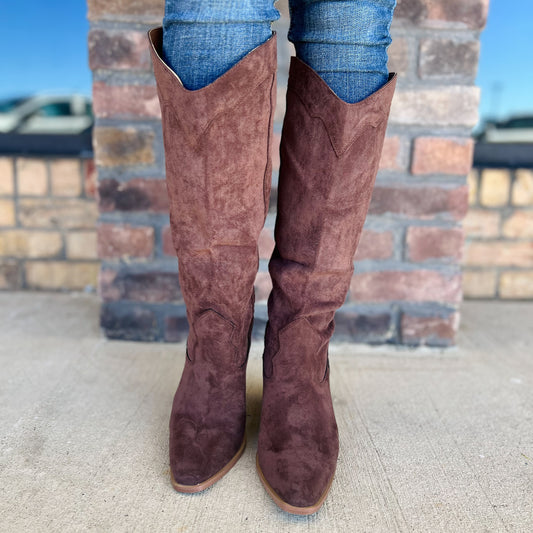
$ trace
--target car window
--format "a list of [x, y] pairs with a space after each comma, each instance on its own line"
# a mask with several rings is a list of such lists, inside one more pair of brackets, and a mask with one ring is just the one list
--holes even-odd
[[509, 120], [506, 126], [506, 127], [511, 128], [532, 128], [533, 126], [533, 118], [527, 117], [523, 117], [525, 118], [520, 118]]
[[0, 113], [7, 113], [13, 110], [17, 107], [24, 103], [28, 99], [26, 98], [15, 98], [13, 99], [9, 99], [1, 100], [0, 103]]
[[71, 112], [70, 103], [60, 102], [59, 103], [47, 104], [40, 107], [36, 113], [37, 116], [44, 117], [51, 117], [70, 116]]

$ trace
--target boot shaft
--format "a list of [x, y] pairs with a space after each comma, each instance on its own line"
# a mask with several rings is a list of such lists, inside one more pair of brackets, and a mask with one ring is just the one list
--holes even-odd
[[276, 93], [276, 34], [248, 54], [228, 71], [207, 86], [197, 90], [187, 90], [178, 77], [161, 59], [162, 30], [158, 28], [150, 31], [151, 52], [161, 109], [172, 240], [178, 257], [180, 283], [193, 338], [196, 320], [207, 311], [214, 311], [210, 316], [220, 316], [227, 321], [228, 334], [241, 352], [247, 344], [248, 331], [253, 311], [253, 288], [258, 266], [257, 242], [268, 210], [271, 182], [272, 127]]
[[287, 109], [283, 125], [280, 155], [281, 160], [275, 233], [276, 246], [269, 264], [274, 288], [269, 301], [269, 319], [277, 329], [296, 318], [304, 316], [317, 326], [317, 330], [331, 334], [331, 323], [335, 311], [344, 303], [353, 271], [353, 260], [367, 213], [379, 164], [392, 97], [395, 89], [396, 75], [391, 72], [388, 82], [365, 100], [354, 104], [348, 104], [336, 96], [316, 72], [296, 57], [292, 56], [287, 93]]

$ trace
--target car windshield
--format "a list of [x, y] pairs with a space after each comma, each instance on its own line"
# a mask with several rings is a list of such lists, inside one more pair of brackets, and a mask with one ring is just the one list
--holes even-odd
[[27, 98], [10, 98], [12, 99], [8, 99], [0, 100], [0, 113], [7, 113], [11, 111], [29, 99]]

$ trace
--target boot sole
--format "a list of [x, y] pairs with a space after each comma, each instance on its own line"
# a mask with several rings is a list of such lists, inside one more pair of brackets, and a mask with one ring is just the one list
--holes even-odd
[[318, 511], [323, 504], [329, 491], [333, 481], [334, 475], [330, 479], [327, 486], [317, 502], [310, 506], [302, 507], [294, 506], [286, 502], [275, 492], [266, 479], [260, 468], [259, 463], [258, 455], [256, 455], [256, 466], [260, 480], [267, 491], [272, 498], [275, 504], [282, 510], [292, 514], [301, 515], [311, 515]]
[[188, 494], [201, 492], [211, 486], [220, 479], [234, 466], [245, 450], [246, 444], [246, 437], [245, 437], [238, 451], [228, 463], [220, 470], [215, 474], [203, 482], [193, 485], [189, 485], [181, 484], [175, 481], [172, 471], [170, 472], [171, 482], [174, 489], [181, 493], [188, 493]]

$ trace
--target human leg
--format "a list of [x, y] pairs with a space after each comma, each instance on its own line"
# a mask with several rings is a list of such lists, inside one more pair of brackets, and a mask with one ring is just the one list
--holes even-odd
[[388, 80], [387, 57], [387, 47], [391, 44], [390, 29], [396, 0], [289, 0], [291, 18], [288, 39], [294, 43], [297, 57], [306, 63], [317, 72], [340, 98], [349, 103], [353, 103], [364, 99], [384, 84]]
[[163, 24], [163, 58], [178, 75], [187, 89], [194, 90], [201, 88], [211, 83], [235, 64], [253, 49], [266, 41], [271, 35], [270, 23], [279, 18], [279, 12], [273, 5], [275, 0], [166, 0]]

